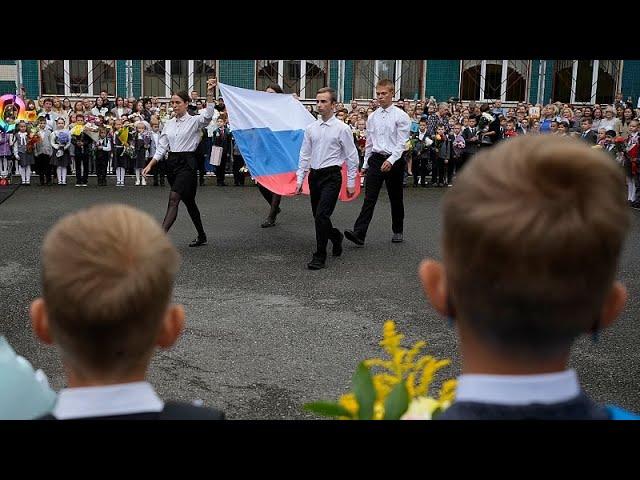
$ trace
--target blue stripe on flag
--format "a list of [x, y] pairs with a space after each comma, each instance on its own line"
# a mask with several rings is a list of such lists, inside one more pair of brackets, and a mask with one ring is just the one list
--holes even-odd
[[299, 155], [304, 135], [304, 130], [293, 130], [273, 131], [268, 128], [257, 128], [253, 129], [233, 130], [233, 136], [252, 176], [262, 176], [275, 175], [288, 172], [294, 172], [298, 169]]

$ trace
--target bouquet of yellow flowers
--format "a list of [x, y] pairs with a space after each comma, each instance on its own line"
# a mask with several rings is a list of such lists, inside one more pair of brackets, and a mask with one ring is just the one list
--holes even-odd
[[[396, 331], [395, 323], [390, 320], [384, 323], [383, 340], [379, 343], [390, 359], [369, 359], [360, 363], [352, 379], [353, 391], [344, 395], [336, 402], [315, 402], [304, 405], [305, 410], [321, 415], [342, 419], [365, 420], [432, 419], [449, 407], [455, 396], [456, 380], [451, 379], [444, 382], [437, 398], [429, 397], [429, 388], [437, 372], [451, 363], [449, 359], [440, 360], [430, 355], [419, 356], [420, 351], [427, 345], [425, 341], [416, 342], [411, 349], [402, 348], [401, 343], [404, 336]], [[372, 367], [382, 369], [379, 373], [371, 374]]]
[[70, 131], [70, 134], [73, 136], [79, 136], [83, 133], [84, 129], [84, 125], [80, 124], [75, 124]]

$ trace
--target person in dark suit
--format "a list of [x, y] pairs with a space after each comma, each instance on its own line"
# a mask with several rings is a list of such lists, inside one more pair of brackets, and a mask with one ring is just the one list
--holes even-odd
[[114, 103], [110, 101], [108, 97], [108, 92], [105, 90], [101, 90], [100, 93], [100, 97], [102, 98], [103, 106], [104, 107], [110, 112], [114, 107]]
[[[479, 117], [478, 122], [482, 121], [483, 125], [480, 129], [480, 149], [492, 146], [500, 141], [500, 118], [496, 115], [490, 116], [494, 119], [488, 122], [484, 119]], [[480, 107], [481, 117], [486, 117], [489, 111], [489, 105], [485, 103]]]
[[197, 114], [199, 109], [197, 104], [199, 96], [199, 92], [195, 90], [191, 92], [190, 96], [191, 100], [188, 105], [187, 108], [189, 114], [191, 115], [195, 115]]
[[245, 165], [244, 159], [238, 146], [236, 142], [232, 131], [232, 152], [233, 164], [234, 186], [244, 186], [245, 180], [245, 175], [243, 169]]
[[477, 117], [474, 115], [470, 115], [468, 122], [468, 126], [463, 129], [462, 134], [465, 141], [465, 147], [461, 155], [459, 168], [460, 172], [469, 159], [478, 152], [480, 143], [477, 125]]
[[226, 186], [225, 179], [226, 169], [227, 163], [230, 159], [231, 151], [231, 133], [224, 118], [218, 117], [217, 122], [218, 126], [213, 135], [213, 146], [222, 147], [222, 155], [220, 163], [216, 168], [217, 186]]
[[[183, 306], [170, 303], [176, 273], [179, 266], [179, 254], [157, 221], [147, 214], [130, 206], [110, 204], [91, 207], [69, 215], [57, 222], [46, 235], [42, 250], [42, 297], [33, 301], [30, 311], [34, 332], [43, 343], [58, 345], [66, 377], [65, 384], [52, 411], [43, 419], [224, 419], [223, 411], [172, 402], [164, 404], [146, 378], [148, 367], [156, 347], [169, 348], [176, 342], [184, 327], [185, 317]], [[59, 256], [60, 248], [67, 250], [67, 255]]]
[[631, 415], [618, 408], [596, 404], [582, 389], [576, 372], [568, 367], [572, 344], [584, 333], [591, 334], [596, 342], [599, 332], [612, 324], [623, 309], [627, 295], [625, 287], [614, 279], [630, 221], [622, 188], [623, 174], [619, 166], [603, 152], [571, 139], [538, 135], [513, 138], [490, 149], [481, 150], [458, 176], [456, 186], [443, 198], [443, 264], [431, 259], [421, 262], [419, 273], [426, 295], [437, 310], [455, 324], [462, 360], [462, 375], [458, 378], [455, 402], [437, 418], [445, 420], [460, 419], [507, 419], [582, 420], [620, 418]]
[[592, 129], [592, 120], [589, 118], [583, 118], [581, 121], [582, 132], [580, 138], [591, 145], [595, 145], [597, 142], [597, 132]]
[[426, 175], [429, 174], [432, 167], [429, 166], [430, 154], [430, 147], [433, 142], [429, 136], [427, 130], [427, 123], [425, 119], [421, 119], [419, 122], [419, 128], [417, 132], [411, 133], [411, 137], [413, 145], [413, 162], [412, 166], [413, 180], [414, 187], [418, 187], [419, 183], [423, 187], [427, 187], [426, 179]]

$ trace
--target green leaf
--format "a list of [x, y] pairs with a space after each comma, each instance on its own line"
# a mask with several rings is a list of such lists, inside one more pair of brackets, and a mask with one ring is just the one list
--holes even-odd
[[384, 404], [385, 410], [384, 420], [398, 420], [407, 411], [409, 404], [409, 397], [405, 382], [399, 382], [393, 389], [387, 397]]
[[347, 417], [352, 418], [352, 413], [342, 406], [336, 403], [330, 402], [319, 401], [305, 404], [303, 408], [308, 411], [322, 416], [335, 417]]
[[358, 419], [363, 420], [369, 420], [373, 419], [374, 405], [376, 394], [369, 368], [368, 369], [363, 361], [358, 366], [352, 380], [354, 392], [359, 406]]
[[437, 407], [432, 413], [432, 417], [431, 415], [432, 420], [436, 419], [437, 416], [441, 414], [444, 410], [440, 407]]

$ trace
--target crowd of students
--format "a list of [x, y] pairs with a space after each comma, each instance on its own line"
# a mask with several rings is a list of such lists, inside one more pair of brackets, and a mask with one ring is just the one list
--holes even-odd
[[[637, 193], [640, 177], [638, 165], [638, 143], [639, 111], [618, 92], [613, 105], [574, 105], [558, 102], [545, 105], [522, 102], [506, 108], [500, 102], [462, 102], [456, 99], [438, 103], [433, 97], [425, 101], [398, 100], [395, 105], [406, 111], [412, 120], [411, 137], [406, 146], [406, 167], [404, 185], [408, 185], [410, 176], [414, 187], [450, 187], [468, 159], [480, 150], [517, 136], [545, 134], [580, 138], [594, 146], [608, 151], [625, 171], [628, 204], [640, 209], [640, 200]], [[172, 115], [171, 106], [155, 97], [138, 99], [117, 97], [114, 104], [104, 90], [99, 97], [71, 103], [68, 99], [46, 98], [26, 101], [27, 119], [17, 123], [14, 133], [0, 132], [0, 176], [11, 180], [11, 175], [20, 176], [21, 184], [30, 185], [33, 172], [39, 176], [40, 185], [67, 185], [67, 175], [76, 173], [76, 186], [87, 186], [89, 175], [96, 174], [98, 187], [107, 185], [107, 174], [116, 175], [116, 186], [124, 186], [128, 175], [135, 176], [135, 185], [147, 185], [141, 172], [155, 152], [155, 146], [164, 124]], [[198, 153], [199, 185], [204, 186], [207, 172], [215, 173], [217, 186], [226, 186], [225, 177], [232, 172], [235, 186], [244, 185], [248, 172], [229, 126], [223, 98], [216, 99], [216, 113], [209, 126], [202, 131], [202, 141]], [[376, 99], [364, 105], [354, 100], [347, 106], [338, 102], [336, 116], [351, 127], [362, 165], [366, 140], [367, 117], [378, 107]], [[206, 104], [193, 90], [190, 112], [202, 112]], [[153, 186], [163, 186], [165, 177], [161, 162], [153, 173]], [[219, 166], [209, 165], [213, 145], [223, 148]], [[5, 109], [5, 118], [9, 125], [16, 120], [10, 109]], [[309, 112], [318, 116], [312, 105], [308, 105]]]

